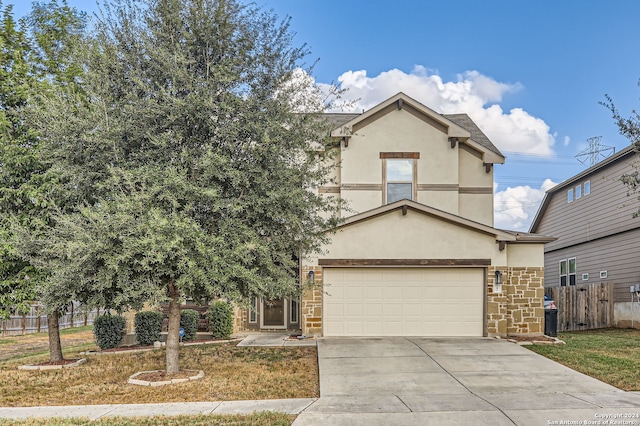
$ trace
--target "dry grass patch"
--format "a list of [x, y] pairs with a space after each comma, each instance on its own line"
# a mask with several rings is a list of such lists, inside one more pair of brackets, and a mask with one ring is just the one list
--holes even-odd
[[122, 417], [104, 418], [94, 421], [84, 418], [25, 419], [0, 419], [0, 425], [23, 426], [48, 426], [52, 425], [59, 426], [93, 425], [102, 426], [180, 426], [184, 425], [195, 426], [207, 426], [211, 425], [232, 426], [290, 426], [297, 416], [279, 413], [261, 412], [249, 415], [212, 415], [137, 417]]
[[[21, 336], [12, 336], [0, 337], [0, 362], [18, 359], [23, 359], [23, 363], [31, 363], [30, 357], [38, 356], [48, 354], [48, 333], [34, 333]], [[71, 352], [97, 348], [91, 326], [86, 326], [61, 330], [61, 343], [65, 354]], [[48, 356], [40, 361], [46, 361]]]
[[[17, 366], [25, 363], [25, 359], [12, 359], [0, 367], [0, 406], [74, 405], [178, 402], [266, 399], [319, 397], [317, 354], [315, 347], [236, 347], [233, 343], [181, 347], [181, 369], [204, 370], [205, 378], [195, 381], [159, 387], [146, 387], [127, 384], [128, 377], [137, 372], [164, 369], [165, 355], [164, 349], [140, 353], [124, 353], [88, 356], [88, 362], [76, 368], [45, 371], [18, 371]], [[42, 362], [47, 358], [31, 357], [28, 362]]]

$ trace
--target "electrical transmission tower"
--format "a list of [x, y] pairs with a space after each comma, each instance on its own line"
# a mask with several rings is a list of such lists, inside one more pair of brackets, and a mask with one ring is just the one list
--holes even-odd
[[602, 136], [598, 136], [587, 139], [589, 146], [584, 150], [576, 155], [575, 157], [582, 165], [589, 161], [589, 166], [592, 166], [601, 160], [615, 153], [615, 147], [600, 144]]

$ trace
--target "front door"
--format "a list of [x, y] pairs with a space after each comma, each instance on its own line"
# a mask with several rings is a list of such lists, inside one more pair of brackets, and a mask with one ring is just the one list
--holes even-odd
[[263, 300], [262, 303], [261, 328], [282, 329], [286, 329], [286, 324], [287, 306], [286, 299], [277, 299], [275, 300]]

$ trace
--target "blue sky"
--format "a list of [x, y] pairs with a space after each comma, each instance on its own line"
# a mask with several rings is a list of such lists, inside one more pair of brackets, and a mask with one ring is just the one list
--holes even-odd
[[[545, 190], [586, 168], [573, 157], [585, 149], [587, 138], [602, 136], [602, 144], [622, 149], [630, 143], [618, 133], [609, 111], [599, 104], [608, 93], [625, 117], [640, 105], [640, 57], [638, 53], [640, 2], [633, 0], [596, 1], [592, 0], [536, 1], [461, 0], [454, 2], [417, 0], [392, 2], [349, 0], [257, 0], [257, 4], [282, 16], [290, 16], [296, 42], [310, 47], [309, 64], [318, 59], [313, 74], [318, 84], [333, 82], [349, 90], [346, 95], [357, 100], [355, 109], [366, 109], [401, 91], [441, 113], [468, 113], [507, 157], [507, 164], [496, 167], [496, 227], [527, 230]], [[16, 16], [27, 13], [31, 2], [26, 0], [3, 0], [4, 4], [14, 3]], [[85, 11], [96, 11], [95, 0], [69, 0], [69, 4]]]

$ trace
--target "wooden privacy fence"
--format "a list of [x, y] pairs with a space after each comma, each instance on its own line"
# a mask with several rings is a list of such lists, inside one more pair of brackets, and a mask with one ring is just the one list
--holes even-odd
[[546, 288], [544, 293], [553, 299], [558, 309], [558, 331], [571, 331], [613, 327], [613, 283], [592, 283], [571, 286]]
[[[48, 331], [47, 316], [42, 306], [38, 304], [33, 304], [30, 309], [29, 313], [25, 315], [11, 315], [9, 319], [5, 320], [0, 320], [0, 331], [2, 336], [17, 335], [21, 335]], [[61, 329], [93, 324], [94, 320], [99, 314], [99, 310], [93, 310], [89, 311], [82, 309], [81, 305], [75, 303], [70, 305], [67, 313], [59, 317], [59, 326]]]

